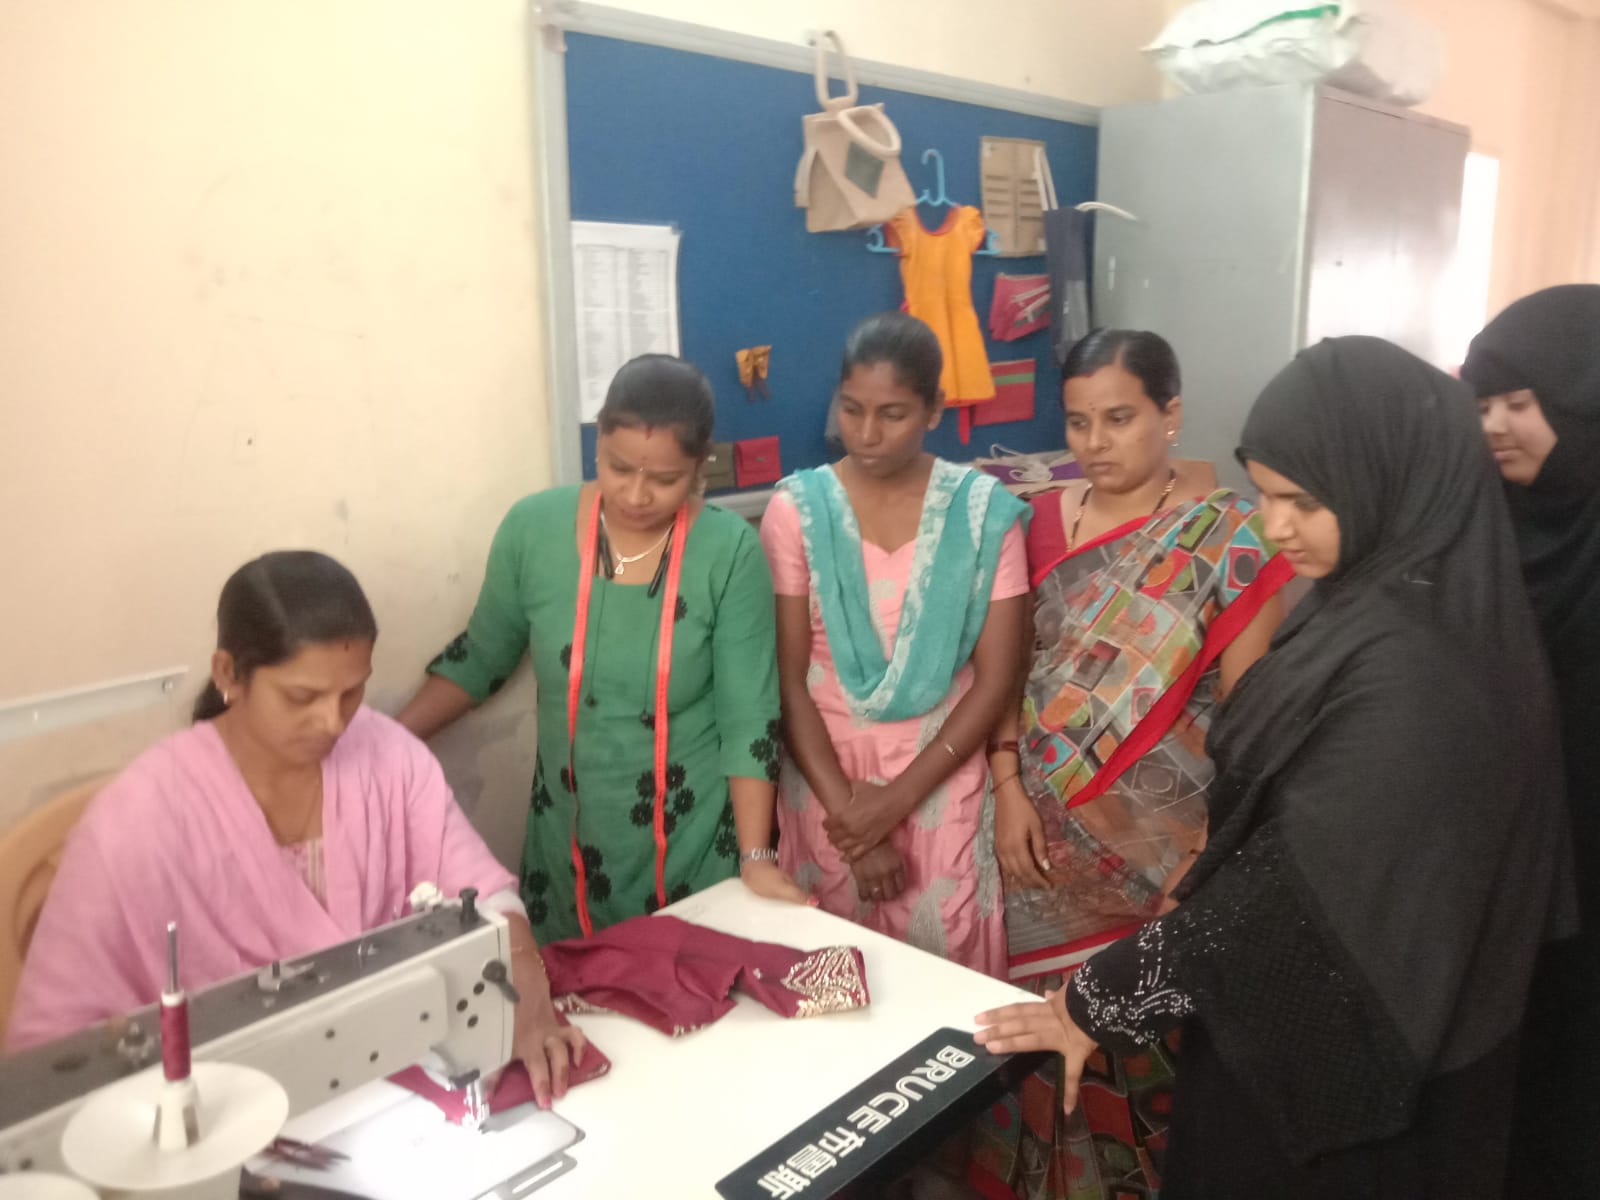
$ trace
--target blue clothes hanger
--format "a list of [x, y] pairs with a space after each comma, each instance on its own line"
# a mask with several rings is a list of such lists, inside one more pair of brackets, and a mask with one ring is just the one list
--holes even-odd
[[869, 253], [899, 255], [901, 250], [887, 244], [882, 224], [870, 228], [866, 235], [866, 248]]
[[[937, 192], [927, 189], [916, 197], [916, 204], [934, 207], [959, 207], [958, 203], [948, 197], [943, 156], [939, 150], [930, 147], [922, 153], [921, 160], [924, 165], [933, 162]], [[869, 229], [866, 238], [866, 249], [871, 253], [899, 255], [901, 250], [888, 244], [884, 236], [882, 224]], [[976, 251], [974, 255], [989, 256], [999, 256], [1000, 248], [995, 234], [991, 231], [987, 234], [984, 246]]]
[[925, 167], [931, 159], [934, 163], [937, 186], [937, 194], [925, 189], [917, 198], [917, 202], [920, 206], [924, 204], [934, 207], [957, 207], [956, 203], [947, 195], [944, 162], [941, 151], [929, 147], [920, 158]]

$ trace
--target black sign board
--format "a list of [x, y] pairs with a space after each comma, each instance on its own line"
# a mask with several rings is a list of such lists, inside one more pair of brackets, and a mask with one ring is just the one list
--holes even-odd
[[728, 1200], [815, 1200], [832, 1195], [856, 1181], [1011, 1064], [1010, 1056], [997, 1056], [977, 1045], [971, 1034], [946, 1027], [932, 1033], [717, 1183], [717, 1191]]

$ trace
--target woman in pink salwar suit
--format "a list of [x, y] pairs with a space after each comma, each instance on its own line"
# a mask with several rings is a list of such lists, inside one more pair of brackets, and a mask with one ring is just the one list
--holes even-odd
[[423, 744], [388, 717], [361, 706], [377, 627], [355, 577], [326, 555], [281, 551], [249, 563], [228, 580], [219, 605], [219, 648], [193, 726], [151, 747], [96, 797], [72, 834], [31, 943], [6, 1037], [11, 1049], [32, 1045], [156, 1001], [165, 983], [165, 925], [176, 920], [182, 935], [181, 983], [192, 991], [278, 959], [302, 956], [406, 915], [412, 890], [428, 882], [448, 896], [475, 887], [484, 908], [505, 914], [510, 928], [514, 983], [525, 1000], [517, 1009], [515, 1044], [543, 1104], [562, 1093], [581, 1034], [558, 1026], [536, 947], [511, 874], [496, 861], [455, 802], [437, 763]]

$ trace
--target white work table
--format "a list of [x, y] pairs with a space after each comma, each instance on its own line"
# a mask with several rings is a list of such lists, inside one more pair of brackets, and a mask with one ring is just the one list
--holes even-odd
[[[865, 1010], [788, 1020], [739, 993], [734, 1010], [707, 1028], [674, 1039], [620, 1015], [584, 1015], [574, 1020], [613, 1063], [609, 1074], [570, 1090], [555, 1111], [583, 1131], [584, 1139], [567, 1151], [577, 1168], [532, 1193], [533, 1200], [620, 1200], [640, 1195], [663, 1200], [715, 1198], [715, 1183], [866, 1077], [940, 1027], [974, 1030], [973, 1016], [985, 1009], [1034, 997], [1017, 989], [815, 909], [760, 899], [733, 879], [662, 910], [682, 919], [737, 936], [809, 950], [843, 944], [859, 947], [864, 957], [871, 1003]], [[291, 1124], [297, 1137], [320, 1137], [345, 1103], [324, 1106]]]

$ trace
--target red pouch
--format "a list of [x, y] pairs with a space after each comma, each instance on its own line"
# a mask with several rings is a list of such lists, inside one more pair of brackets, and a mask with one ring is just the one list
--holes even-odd
[[1035, 414], [1036, 363], [1031, 359], [990, 363], [995, 382], [995, 397], [977, 406], [973, 423], [980, 426], [1032, 420]]
[[737, 486], [742, 489], [777, 482], [781, 477], [779, 437], [767, 437], [741, 440], [734, 444], [735, 472]]
[[996, 280], [989, 321], [991, 339], [998, 341], [1014, 341], [1049, 326], [1051, 315], [1049, 277], [1043, 274], [1022, 276], [1001, 274]]

